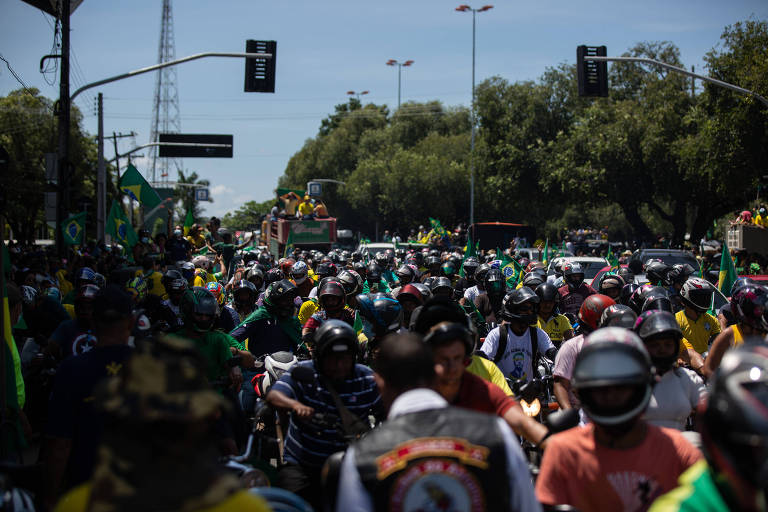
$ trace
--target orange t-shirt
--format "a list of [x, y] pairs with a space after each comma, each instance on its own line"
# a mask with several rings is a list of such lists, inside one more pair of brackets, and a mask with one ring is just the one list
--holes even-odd
[[577, 427], [551, 437], [545, 451], [536, 485], [536, 496], [543, 505], [568, 504], [583, 512], [598, 511], [646, 511], [655, 499], [677, 487], [679, 476], [689, 467], [702, 458], [702, 454], [675, 430], [648, 425], [647, 436], [641, 444], [631, 449], [613, 449], [596, 443], [593, 423], [581, 428]]

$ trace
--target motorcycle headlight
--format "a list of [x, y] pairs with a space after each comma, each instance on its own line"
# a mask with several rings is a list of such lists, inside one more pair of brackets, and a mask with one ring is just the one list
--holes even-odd
[[540, 413], [541, 409], [541, 405], [539, 399], [535, 398], [532, 402], [529, 403], [521, 398], [519, 402], [524, 412], [527, 416], [532, 417], [536, 416]]

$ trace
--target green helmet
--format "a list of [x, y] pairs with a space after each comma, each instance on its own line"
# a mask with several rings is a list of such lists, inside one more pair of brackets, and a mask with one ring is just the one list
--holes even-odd
[[[193, 329], [197, 332], [206, 332], [211, 330], [219, 313], [218, 303], [215, 297], [207, 289], [200, 287], [193, 287], [185, 292], [180, 303], [180, 309], [185, 326]], [[197, 315], [204, 315], [210, 318], [203, 320], [199, 319]]]

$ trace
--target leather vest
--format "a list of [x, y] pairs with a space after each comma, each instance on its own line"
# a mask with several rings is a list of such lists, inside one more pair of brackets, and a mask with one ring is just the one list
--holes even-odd
[[386, 422], [382, 427], [371, 432], [355, 446], [356, 464], [362, 483], [370, 494], [377, 511], [433, 510], [460, 510], [465, 511], [508, 510], [510, 492], [506, 448], [495, 417], [460, 408], [446, 407], [407, 414]]
[[561, 313], [570, 313], [577, 315], [582, 304], [589, 295], [596, 293], [592, 288], [583, 283], [575, 290], [571, 291], [567, 284], [558, 289], [560, 296], [560, 309]]

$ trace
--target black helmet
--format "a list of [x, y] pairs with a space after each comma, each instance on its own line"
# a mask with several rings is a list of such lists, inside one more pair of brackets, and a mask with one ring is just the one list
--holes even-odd
[[386, 294], [382, 293], [376, 293], [374, 294], [362, 294], [357, 296], [357, 301], [359, 305], [359, 313], [372, 327], [377, 338], [382, 337], [391, 332], [397, 331], [401, 326], [403, 314], [402, 306], [397, 300]]
[[345, 269], [338, 273], [337, 279], [341, 283], [347, 296], [353, 296], [360, 292], [362, 288], [362, 279], [356, 271]]
[[425, 263], [424, 263], [427, 268], [439, 267], [441, 262], [440, 257], [438, 256], [433, 256], [431, 255], [426, 258]]
[[258, 256], [258, 260], [259, 264], [263, 265], [268, 268], [271, 267], [272, 261], [272, 259], [269, 253], [265, 252], [261, 252]]
[[[321, 324], [315, 332], [313, 337], [315, 345], [313, 357], [316, 362], [320, 362], [327, 353], [350, 353], [354, 355], [357, 353], [358, 342], [355, 330], [347, 323], [343, 321], [335, 319], [328, 319]], [[316, 367], [321, 368], [319, 364]]]
[[585, 273], [580, 263], [571, 261], [564, 262], [562, 267], [564, 280], [570, 290], [574, 290], [580, 287], [584, 280]]
[[[643, 413], [650, 401], [654, 374], [650, 358], [640, 338], [634, 332], [618, 327], [607, 327], [595, 331], [587, 337], [576, 360], [571, 383], [581, 402], [583, 409], [594, 423], [608, 426], [625, 424]], [[630, 399], [624, 404], [601, 408], [593, 399], [590, 391], [595, 388], [624, 385], [635, 387], [635, 391]]]
[[692, 266], [686, 263], [679, 263], [672, 266], [669, 270], [667, 274], [667, 279], [670, 285], [673, 284], [684, 284], [687, 280], [690, 277], [694, 274], [695, 270]]
[[[674, 315], [670, 311], [650, 310], [642, 313], [637, 319], [634, 330], [645, 344], [657, 338], [671, 338], [678, 344], [683, 335]], [[662, 374], [669, 370], [678, 358], [678, 351], [676, 346], [676, 350], [667, 357], [650, 357], [658, 373]]]
[[[342, 282], [335, 278], [333, 278], [320, 285], [317, 296], [320, 304], [323, 309], [330, 312], [337, 312], [344, 308], [346, 294]], [[335, 301], [330, 299], [336, 297]]]
[[666, 264], [660, 261], [651, 261], [645, 266], [646, 277], [650, 283], [656, 286], [668, 286], [667, 276], [669, 268]]
[[[200, 287], [194, 287], [185, 292], [181, 300], [180, 309], [185, 326], [190, 327], [197, 332], [205, 332], [212, 329], [219, 312], [218, 303], [217, 299], [207, 289]], [[197, 321], [196, 315], [207, 315], [209, 319], [202, 321]]]
[[752, 279], [748, 277], [738, 277], [734, 282], [731, 288], [730, 293], [730, 297], [733, 297], [738, 289], [744, 286], [749, 285], [756, 285], [757, 283]]
[[700, 427], [703, 447], [708, 461], [716, 473], [725, 474], [731, 482], [737, 477], [749, 483], [757, 489], [768, 489], [768, 349], [763, 345], [746, 345], [726, 351], [712, 382], [708, 403], [701, 416]]
[[672, 313], [674, 310], [672, 303], [667, 293], [660, 293], [655, 291], [648, 294], [646, 297], [642, 307], [642, 312], [653, 310], [657, 310], [666, 311]]
[[639, 287], [639, 285], [633, 283], [629, 283], [622, 287], [621, 294], [619, 300], [621, 304], [629, 306], [631, 298], [634, 293]]
[[466, 276], [473, 276], [480, 264], [478, 259], [473, 256], [468, 256], [464, 261], [462, 265], [464, 272]]
[[[528, 287], [524, 286], [505, 295], [502, 306], [502, 318], [505, 320], [517, 320], [527, 324], [531, 324], [536, 321], [536, 316], [540, 300], [537, 294]], [[525, 304], [530, 304], [534, 307], [531, 313], [520, 313], [520, 308]]]
[[600, 293], [607, 295], [616, 300], [620, 297], [622, 288], [627, 284], [624, 281], [619, 275], [607, 273], [601, 277], [597, 290]]
[[266, 272], [265, 277], [265, 284], [269, 285], [271, 283], [280, 281], [285, 279], [285, 275], [281, 269], [276, 267], [271, 269]]
[[599, 327], [619, 327], [627, 329], [633, 329], [637, 320], [637, 316], [630, 307], [622, 304], [614, 304], [604, 310], [601, 316]]
[[361, 262], [362, 260], [362, 255], [359, 251], [355, 251], [351, 253], [351, 258], [353, 262], [354, 263]]
[[737, 322], [743, 324], [747, 325], [762, 332], [768, 332], [768, 288], [758, 285], [749, 285], [741, 287], [737, 290], [735, 296], [731, 300], [731, 307]]
[[712, 302], [713, 295], [715, 291], [713, 285], [703, 278], [693, 277], [687, 280], [683, 285], [680, 294], [681, 299], [684, 304], [699, 312], [704, 312], [708, 310]]
[[372, 284], [377, 284], [381, 281], [382, 275], [382, 268], [378, 264], [374, 263], [369, 263], [367, 270], [367, 280], [370, 286]]
[[423, 340], [430, 348], [434, 348], [455, 340], [461, 340], [465, 348], [465, 354], [467, 357], [471, 356], [475, 348], [475, 337], [472, 331], [468, 327], [468, 323], [452, 322], [443, 322], [438, 324], [425, 336]]
[[617, 271], [617, 273], [623, 280], [626, 284], [631, 284], [634, 280], [634, 274], [629, 267], [620, 267]]
[[483, 263], [478, 266], [475, 272], [475, 282], [484, 282], [485, 277], [492, 267], [486, 263]]
[[319, 263], [314, 273], [321, 279], [324, 277], [332, 276], [336, 275], [335, 269], [335, 265], [326, 261], [325, 263]]
[[424, 302], [432, 298], [432, 293], [430, 287], [425, 283], [411, 283], [421, 294]]
[[497, 268], [490, 268], [486, 274], [483, 281], [486, 292], [490, 296], [497, 295], [502, 295], [505, 293], [506, 283], [505, 279], [501, 270]]
[[389, 266], [390, 258], [389, 256], [386, 252], [382, 251], [383, 252], [378, 252], [375, 256], [374, 260], [376, 264], [383, 268], [387, 268], [388, 264]]
[[659, 294], [656, 292], [663, 292], [663, 288], [652, 285], [648, 283], [637, 288], [630, 298], [628, 305], [639, 315], [642, 311], [643, 304], [645, 303], [646, 298], [652, 294], [657, 295]]
[[544, 282], [536, 288], [535, 293], [539, 297], [541, 302], [549, 301], [553, 301], [557, 304], [559, 301], [560, 296], [557, 287], [552, 283], [548, 282]]
[[293, 316], [295, 308], [294, 300], [298, 295], [298, 291], [295, 285], [289, 281], [284, 279], [272, 283], [268, 286], [265, 292], [263, 302], [269, 312], [283, 318]]
[[450, 298], [452, 294], [453, 290], [450, 280], [446, 277], [436, 277], [431, 281], [430, 286], [430, 290], [433, 296], [436, 295], [443, 295]]
[[536, 272], [527, 273], [523, 279], [523, 285], [532, 289], [532, 290], [536, 290], [540, 285], [544, 283], [545, 279], [540, 273]]
[[362, 276], [365, 276], [367, 273], [367, 268], [366, 264], [361, 261], [357, 261], [353, 263], [353, 268], [356, 272]]
[[413, 270], [406, 264], [401, 264], [395, 272], [401, 286], [403, 286], [412, 282], [414, 278]]

